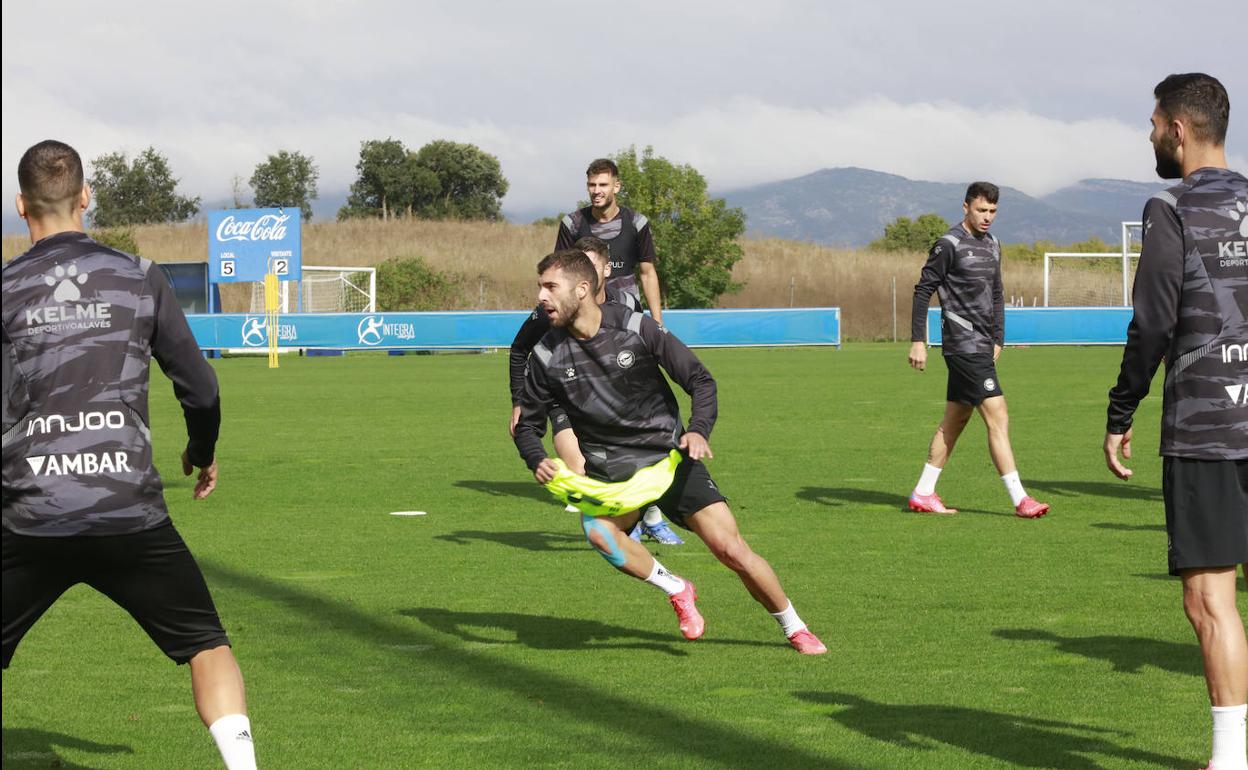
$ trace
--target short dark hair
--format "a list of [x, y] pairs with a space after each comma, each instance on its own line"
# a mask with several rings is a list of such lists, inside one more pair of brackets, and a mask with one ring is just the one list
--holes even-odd
[[580, 238], [573, 244], [573, 248], [585, 252], [592, 252], [597, 254], [605, 260], [609, 260], [610, 253], [609, 244], [605, 241], [594, 236], [585, 236]]
[[18, 167], [19, 185], [28, 215], [37, 218], [53, 213], [72, 213], [74, 200], [83, 187], [84, 173], [80, 155], [70, 146], [57, 140], [45, 140], [29, 148], [20, 159]]
[[588, 167], [586, 173], [587, 177], [589, 177], [604, 173], [608, 173], [615, 178], [619, 179], [619, 170], [617, 164], [609, 158], [599, 158], [591, 162]]
[[1229, 119], [1229, 97], [1223, 85], [1214, 77], [1201, 73], [1187, 73], [1169, 75], [1155, 87], [1154, 92], [1161, 113], [1169, 119], [1185, 118], [1196, 140], [1218, 146], [1224, 145]]
[[988, 203], [997, 204], [999, 199], [999, 190], [998, 186], [992, 183], [984, 181], [978, 181], [970, 184], [966, 191], [965, 198], [965, 202], [969, 204], [977, 198], [983, 197]]
[[591, 287], [591, 294], [596, 294], [598, 287], [598, 277], [597, 272], [592, 262], [583, 250], [575, 248], [559, 250], [547, 255], [537, 264], [537, 272], [539, 276], [553, 268], [558, 268], [578, 283], [582, 280], [587, 281]]

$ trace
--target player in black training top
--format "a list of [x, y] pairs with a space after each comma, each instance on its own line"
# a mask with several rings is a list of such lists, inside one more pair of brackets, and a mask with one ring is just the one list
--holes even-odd
[[1244, 770], [1248, 767], [1245, 751], [1245, 717], [1248, 700], [1248, 641], [1236, 601], [1236, 567], [1248, 566], [1248, 178], [1228, 169], [1224, 148], [1230, 101], [1222, 84], [1206, 74], [1194, 73], [1169, 76], [1156, 87], [1151, 136], [1159, 175], [1164, 179], [1183, 177], [1180, 184], [1153, 196], [1144, 207], [1141, 253], [1133, 291], [1134, 310], [1117, 383], [1110, 392], [1104, 452], [1109, 469], [1123, 480], [1132, 475], [1117, 456], [1130, 457], [1133, 415], [1163, 357], [1166, 361], [1160, 445], [1170, 573], [1182, 577], [1185, 611], [1199, 639], [1212, 706], [1213, 732], [1211, 769]]
[[558, 228], [555, 250], [571, 249], [580, 237], [595, 236], [608, 244], [611, 273], [606, 287], [628, 293], [640, 305], [640, 299], [635, 272], [639, 274], [647, 305], [655, 321], [662, 324], [662, 305], [658, 275], [655, 267], [656, 255], [650, 226], [645, 214], [618, 205], [616, 198], [621, 189], [618, 166], [611, 159], [601, 158], [591, 162], [587, 169], [587, 190], [591, 204], [563, 217]]
[[[256, 768], [240, 672], [200, 570], [169, 517], [152, 457], [147, 398], [151, 358], [156, 358], [182, 404], [189, 440], [181, 460], [186, 476], [199, 469], [193, 498], [206, 498], [216, 486], [217, 466], [214, 456], [220, 418], [217, 376], [202, 356], [163, 272], [149, 261], [100, 245], [83, 232], [83, 216], [91, 199], [78, 153], [64, 143], [48, 140], [29, 148], [19, 162], [18, 212], [26, 221], [34, 246], [3, 267], [3, 666], [7, 669], [22, 637], [63, 592], [80, 582], [92, 586], [128, 611], [169, 658], [189, 665], [196, 709], [218, 745], [228, 769]], [[89, 654], [90, 636], [79, 641], [80, 654]]]
[[[519, 419], [526, 367], [532, 349], [550, 329], [550, 320], [539, 304], [518, 331], [510, 348], [509, 361], [509, 374], [513, 408], [509, 428], [510, 434], [514, 439], [516, 423]], [[620, 304], [640, 313], [640, 305], [635, 296], [617, 288], [607, 287], [607, 280], [611, 274], [607, 243], [598, 238], [587, 236], [577, 240], [572, 248], [583, 252], [591, 259], [597, 274], [599, 285], [596, 301], [600, 304], [611, 302]], [[561, 408], [550, 413], [554, 447], [557, 455], [575, 472], [584, 473], [584, 460], [572, 424]], [[642, 534], [663, 545], [683, 545], [684, 541], [668, 525], [657, 506], [651, 505], [644, 511], [642, 518], [629, 534], [631, 538], [640, 543]], [[568, 506], [569, 512], [579, 512], [575, 507]]]
[[[774, 616], [793, 647], [804, 654], [826, 653], [826, 649], [799, 619], [768, 562], [753, 552], [740, 535], [735, 518], [701, 460], [712, 457], [708, 441], [717, 413], [715, 380], [690, 350], [650, 318], [616, 304], [599, 305], [595, 300], [597, 276], [588, 257], [582, 251], [566, 250], [550, 254], [539, 263], [539, 302], [553, 327], [532, 350], [515, 438], [516, 447], [539, 483], [550, 482], [557, 470], [541, 443], [550, 409], [564, 408], [574, 426], [585, 457], [586, 475], [604, 481], [622, 481], [678, 448], [684, 457], [673, 482], [658, 504], [674, 522], [696, 533], [720, 561], [738, 574], [750, 594]], [[618, 570], [661, 588], [670, 598], [685, 638], [696, 639], [704, 632], [704, 622], [695, 605], [697, 596], [693, 583], [666, 571], [645, 548], [624, 534], [637, 522], [638, 511], [615, 517], [582, 517], [589, 542]], [[664, 371], [692, 396], [692, 415], [686, 432]]]
[[1046, 514], [1050, 506], [1028, 497], [1018, 475], [1008, 433], [1008, 410], [994, 365], [1004, 345], [1004, 302], [1001, 275], [1001, 250], [999, 241], [988, 231], [997, 214], [999, 189], [989, 182], [975, 182], [968, 187], [963, 204], [964, 220], [938, 239], [932, 248], [915, 289], [912, 306], [912, 343], [909, 354], [909, 365], [922, 372], [927, 359], [926, 343], [927, 311], [932, 292], [939, 291], [942, 321], [942, 353], [948, 372], [946, 412], [931, 442], [927, 462], [908, 503], [913, 511], [944, 514], [956, 513], [956, 509], [947, 509], [935, 491], [936, 481], [974, 411], [978, 410], [987, 427], [989, 451], [1019, 518], [1037, 518]]

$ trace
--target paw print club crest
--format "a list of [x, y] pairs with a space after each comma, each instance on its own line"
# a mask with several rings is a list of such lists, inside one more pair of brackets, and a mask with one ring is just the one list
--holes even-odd
[[1231, 219], [1239, 222], [1239, 233], [1241, 237], [1248, 238], [1248, 204], [1243, 201], [1236, 201], [1234, 208], [1228, 213]]
[[53, 297], [57, 302], [77, 302], [81, 297], [81, 292], [76, 284], [84, 284], [89, 276], [86, 272], [79, 274], [76, 265], [70, 264], [67, 268], [57, 265], [52, 274], [44, 276], [44, 282], [49, 286], [56, 286]]

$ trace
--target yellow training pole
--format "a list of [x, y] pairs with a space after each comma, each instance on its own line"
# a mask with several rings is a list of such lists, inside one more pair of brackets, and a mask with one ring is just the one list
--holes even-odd
[[264, 280], [267, 340], [268, 344], [268, 362], [269, 368], [278, 368], [279, 316], [280, 299], [279, 294], [279, 283], [277, 275], [271, 272], [265, 275]]

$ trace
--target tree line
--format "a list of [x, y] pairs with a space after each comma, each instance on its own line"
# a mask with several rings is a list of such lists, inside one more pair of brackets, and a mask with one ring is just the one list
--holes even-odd
[[[745, 213], [707, 195], [707, 180], [691, 165], [675, 163], [654, 153], [653, 148], [630, 147], [611, 156], [619, 166], [622, 185], [619, 202], [648, 216], [659, 259], [657, 265], [664, 301], [671, 307], [712, 307], [721, 294], [738, 289], [730, 274], [743, 253], [737, 241], [745, 232]], [[497, 221], [502, 219], [501, 201], [510, 186], [496, 157], [473, 145], [444, 140], [434, 141], [411, 151], [398, 139], [363, 140], [346, 204], [336, 213], [339, 220], [367, 218], [386, 220], [405, 218]], [[134, 252], [134, 237], [126, 228], [134, 225], [183, 222], [199, 213], [202, 198], [178, 195], [176, 179], [166, 157], [150, 146], [130, 160], [123, 151], [101, 155], [91, 161], [89, 180], [96, 202], [89, 215], [93, 226], [104, 230], [98, 235], [117, 248]], [[311, 202], [317, 198], [318, 168], [313, 158], [298, 151], [280, 150], [257, 165], [248, 181], [256, 207], [300, 208], [305, 222], [312, 219]], [[242, 178], [234, 177], [234, 206], [244, 207]], [[538, 222], [556, 226], [561, 214]]]

